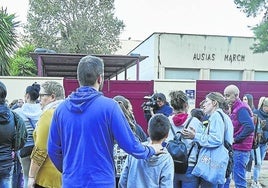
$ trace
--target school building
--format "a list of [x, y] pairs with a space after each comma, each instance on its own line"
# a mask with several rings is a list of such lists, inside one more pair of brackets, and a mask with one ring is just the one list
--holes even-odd
[[[120, 80], [124, 79], [126, 74], [128, 80], [154, 80], [154, 91], [162, 92], [168, 95], [170, 90], [178, 89], [186, 91], [191, 100], [190, 103], [195, 104], [197, 81], [203, 80], [218, 81], [222, 82], [227, 81], [249, 81], [249, 83], [253, 81], [263, 82], [268, 81], [268, 66], [267, 61], [268, 57], [268, 53], [262, 53], [254, 54], [251, 48], [256, 40], [252, 37], [228, 36], [204, 35], [187, 34], [173, 33], [153, 33], [127, 55], [140, 56], [148, 56], [147, 58], [128, 69], [126, 73], [124, 71], [114, 79]], [[240, 88], [246, 92], [250, 92], [252, 87], [248, 88]], [[209, 92], [209, 89], [213, 92], [213, 88], [207, 88]]]

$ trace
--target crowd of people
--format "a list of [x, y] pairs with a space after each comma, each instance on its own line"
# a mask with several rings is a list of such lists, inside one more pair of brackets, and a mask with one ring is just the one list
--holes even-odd
[[[103, 86], [104, 78], [104, 64], [102, 59], [92, 56], [85, 56], [80, 61], [77, 68], [77, 76], [80, 87], [65, 99], [63, 86], [57, 82], [49, 81], [42, 84], [34, 83], [26, 88], [24, 100], [19, 99], [8, 105], [6, 101], [7, 90], [4, 83], [0, 82], [0, 135], [0, 170], [0, 187], [6, 188], [61, 187], [69, 188], [77, 187], [112, 188], [116, 187], [125, 188], [147, 187], [186, 188], [225, 188], [230, 187], [230, 181], [234, 182], [236, 188], [245, 188], [249, 185], [253, 188], [261, 187], [259, 180], [261, 167], [267, 150], [268, 136], [268, 97], [261, 97], [257, 108], [254, 107], [252, 94], [245, 94], [240, 100], [240, 92], [238, 87], [234, 85], [228, 85], [221, 93], [212, 91], [206, 95], [199, 108], [189, 110], [188, 98], [185, 92], [181, 90], [174, 90], [169, 93], [170, 102], [163, 93], [155, 94], [157, 109], [151, 108], [148, 123], [148, 130], [143, 130], [136, 120], [132, 110], [132, 103], [124, 96], [118, 95], [113, 98], [105, 97], [101, 91]], [[179, 173], [175, 171], [176, 165], [166, 147], [169, 141], [174, 139], [174, 133], [180, 136], [180, 140], [186, 145], [188, 154], [187, 169], [185, 173]], [[17, 135], [15, 129], [17, 122], [13, 113], [17, 114], [24, 125], [27, 132], [23, 146], [19, 147], [13, 146]], [[232, 173], [227, 176], [225, 172], [228, 168], [231, 156], [233, 162], [231, 168]], [[232, 157], [229, 153], [225, 146], [226, 141], [232, 148]], [[216, 151], [220, 151], [221, 155], [212, 155]], [[206, 156], [208, 151], [212, 156]]]

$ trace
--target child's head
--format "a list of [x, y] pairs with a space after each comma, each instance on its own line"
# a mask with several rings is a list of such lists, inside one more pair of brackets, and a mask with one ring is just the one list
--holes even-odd
[[191, 110], [191, 115], [192, 117], [196, 117], [198, 119], [202, 122], [205, 114], [204, 114], [203, 110], [198, 108], [195, 108]]
[[156, 114], [150, 118], [149, 123], [148, 129], [148, 133], [152, 141], [159, 141], [167, 137], [169, 132], [170, 126], [171, 126], [169, 120], [165, 115], [161, 114]]

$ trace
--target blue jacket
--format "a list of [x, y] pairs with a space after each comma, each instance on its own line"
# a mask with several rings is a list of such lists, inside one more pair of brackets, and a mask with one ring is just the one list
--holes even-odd
[[228, 141], [231, 145], [233, 142], [233, 127], [232, 122], [228, 115], [223, 112], [220, 108], [211, 114], [208, 120], [209, 124], [207, 128], [202, 132], [197, 132], [195, 136], [194, 140], [199, 142], [199, 144], [203, 147], [210, 148], [214, 148], [219, 146], [223, 144], [224, 140]]
[[118, 143], [120, 148], [124, 149], [128, 153], [138, 158], [145, 159], [150, 157], [156, 153], [152, 147], [144, 146], [134, 136], [122, 111], [117, 102], [102, 95], [102, 93], [97, 91], [91, 87], [80, 87], [67, 98], [55, 111], [53, 116], [49, 135], [48, 146], [48, 154], [58, 170], [62, 172], [62, 183], [63, 187], [82, 187], [84, 188], [89, 187], [96, 188], [100, 187], [115, 188], [115, 168], [113, 160], [113, 150], [114, 140]]
[[168, 117], [172, 114], [173, 110], [171, 106], [167, 103], [165, 104], [155, 111], [155, 115], [157, 113], [159, 113], [163, 114]]

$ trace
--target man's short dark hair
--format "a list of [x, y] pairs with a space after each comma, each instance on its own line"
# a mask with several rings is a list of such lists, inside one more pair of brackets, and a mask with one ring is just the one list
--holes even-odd
[[156, 114], [150, 118], [149, 122], [148, 133], [151, 139], [151, 140], [158, 141], [166, 137], [167, 137], [171, 125], [168, 118], [165, 115], [161, 114]]
[[5, 101], [7, 94], [7, 90], [5, 85], [3, 84], [5, 83], [0, 82], [0, 102], [1, 104], [5, 103]]
[[81, 59], [78, 65], [77, 71], [77, 75], [80, 86], [93, 86], [95, 83], [99, 75], [102, 75], [104, 72], [104, 64], [102, 59], [100, 58], [88, 55], [82, 58]]
[[202, 122], [205, 115], [202, 109], [196, 108], [195, 108], [190, 111], [192, 112], [190, 112], [192, 117], [196, 117], [198, 119]]

